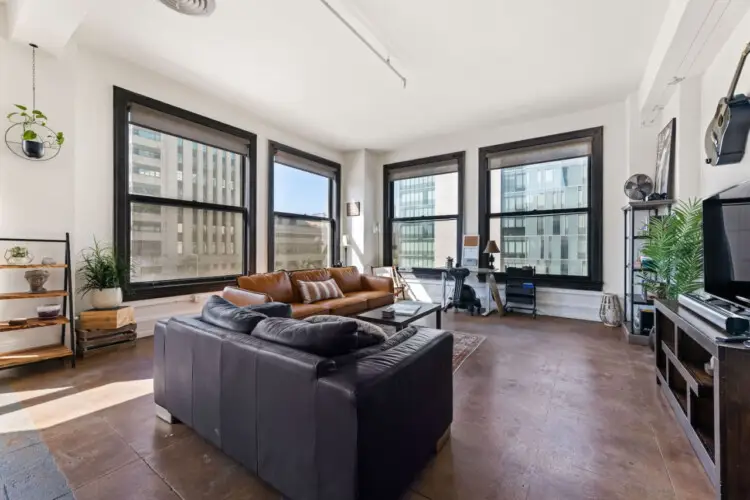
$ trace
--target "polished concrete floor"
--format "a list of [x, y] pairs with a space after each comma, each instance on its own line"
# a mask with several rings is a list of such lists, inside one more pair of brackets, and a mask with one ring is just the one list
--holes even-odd
[[[454, 378], [455, 409], [451, 440], [426, 468], [405, 497], [410, 500], [552, 500], [669, 499], [700, 500], [713, 498], [712, 488], [684, 436], [679, 432], [667, 404], [658, 394], [652, 375], [650, 350], [622, 343], [617, 331], [598, 324], [556, 318], [498, 317], [483, 318], [448, 312], [442, 328], [481, 334], [487, 339], [465, 362]], [[39, 373], [0, 382], [0, 479], [5, 499], [50, 500], [57, 498], [100, 499], [276, 499], [280, 496], [182, 425], [168, 425], [154, 417], [152, 393], [152, 340], [143, 338], [134, 349], [106, 354], [81, 361], [75, 370], [56, 366]]]

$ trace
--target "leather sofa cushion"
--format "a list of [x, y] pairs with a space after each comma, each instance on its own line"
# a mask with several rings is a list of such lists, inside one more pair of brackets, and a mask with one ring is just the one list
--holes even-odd
[[345, 298], [357, 298], [361, 300], [365, 300], [367, 303], [367, 310], [391, 304], [394, 302], [394, 297], [392, 293], [380, 291], [361, 291], [359, 292], [354, 292], [345, 294]]
[[298, 281], [299, 292], [305, 304], [315, 303], [329, 299], [336, 299], [345, 297], [334, 280], [330, 279], [322, 281]]
[[205, 322], [218, 327], [242, 333], [251, 333], [261, 321], [269, 317], [260, 312], [253, 311], [251, 307], [239, 307], [233, 304], [221, 297], [214, 295], [207, 300], [202, 310], [201, 319]]
[[357, 324], [352, 321], [313, 323], [293, 319], [279, 318], [267, 318], [260, 322], [251, 335], [267, 341], [280, 344], [324, 357], [338, 356], [355, 350], [357, 346]]
[[292, 307], [288, 304], [280, 302], [269, 302], [262, 304], [246, 306], [242, 308], [266, 315], [267, 317], [271, 317], [292, 318]]
[[319, 304], [310, 304], [294, 303], [290, 304], [292, 309], [292, 318], [299, 319], [318, 314], [330, 314], [330, 309], [326, 307]]
[[340, 316], [347, 316], [366, 311], [368, 308], [366, 299], [355, 297], [343, 297], [317, 302], [316, 304], [326, 307], [330, 310], [330, 314]]
[[288, 302], [301, 303], [303, 300], [299, 292], [298, 283], [300, 281], [323, 281], [332, 278], [326, 269], [313, 269], [311, 270], [307, 270], [290, 272], [288, 275], [292, 286], [293, 300], [285, 301], [282, 302]]
[[264, 293], [270, 296], [273, 301], [289, 303], [302, 301], [294, 299], [296, 298], [289, 275], [284, 271], [278, 271], [276, 272], [251, 275], [238, 277], [238, 286], [244, 289], [257, 292]]
[[329, 268], [328, 270], [330, 274], [336, 282], [343, 293], [348, 293], [362, 290], [362, 282], [360, 273], [357, 267], [351, 266], [350, 267], [334, 268]]

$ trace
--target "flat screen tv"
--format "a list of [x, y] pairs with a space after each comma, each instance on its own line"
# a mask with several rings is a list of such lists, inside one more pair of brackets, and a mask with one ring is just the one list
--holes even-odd
[[704, 270], [705, 292], [738, 303], [746, 305], [750, 302], [750, 181], [725, 190], [703, 201]]

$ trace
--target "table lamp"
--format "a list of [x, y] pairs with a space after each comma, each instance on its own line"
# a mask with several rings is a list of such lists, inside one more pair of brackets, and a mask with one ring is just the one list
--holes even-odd
[[494, 269], [494, 258], [493, 254], [501, 252], [494, 240], [489, 240], [483, 252], [485, 254], [489, 254], [488, 262], [488, 266], [490, 269]]

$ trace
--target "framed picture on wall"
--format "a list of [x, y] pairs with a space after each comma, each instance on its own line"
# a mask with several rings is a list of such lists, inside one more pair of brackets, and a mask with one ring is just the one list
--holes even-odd
[[657, 140], [656, 172], [654, 186], [654, 192], [660, 194], [666, 194], [667, 198], [671, 198], [673, 194], [673, 186], [672, 179], [674, 174], [676, 123], [676, 118], [673, 118], [658, 135]]

